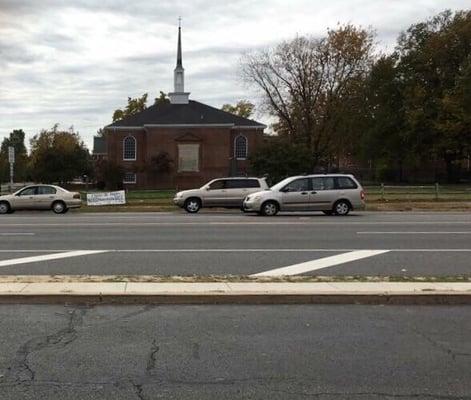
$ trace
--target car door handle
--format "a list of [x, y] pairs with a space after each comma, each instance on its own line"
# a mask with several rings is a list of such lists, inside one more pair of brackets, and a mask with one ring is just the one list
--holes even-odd
[[317, 191], [312, 191], [311, 194], [317, 194]]
[[301, 192], [301, 195], [306, 195], [309, 193], [307, 192]]

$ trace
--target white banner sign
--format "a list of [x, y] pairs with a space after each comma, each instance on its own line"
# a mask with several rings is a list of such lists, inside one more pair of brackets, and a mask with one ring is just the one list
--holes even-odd
[[106, 205], [113, 205], [126, 204], [125, 191], [115, 191], [117, 192], [93, 193], [87, 193], [87, 205], [93, 206]]

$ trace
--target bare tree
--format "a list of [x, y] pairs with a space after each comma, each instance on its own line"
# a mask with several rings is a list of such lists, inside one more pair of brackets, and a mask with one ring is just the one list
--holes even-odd
[[353, 92], [358, 89], [358, 82], [364, 80], [370, 69], [374, 59], [374, 32], [348, 25], [328, 31], [325, 38], [299, 37], [282, 43], [273, 48], [245, 55], [242, 60], [242, 75], [245, 81], [261, 89], [264, 96], [264, 105], [269, 113], [277, 118], [278, 122], [274, 127], [280, 135], [286, 135], [290, 141], [305, 145], [311, 150], [314, 167], [330, 156], [336, 136], [340, 135], [340, 112], [349, 112], [344, 105], [356, 97]]

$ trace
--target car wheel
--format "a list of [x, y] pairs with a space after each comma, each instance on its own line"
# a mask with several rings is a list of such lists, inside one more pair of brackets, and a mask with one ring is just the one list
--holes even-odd
[[52, 208], [53, 212], [57, 214], [61, 214], [66, 212], [67, 208], [64, 202], [60, 201], [57, 201], [52, 204]]
[[330, 216], [334, 213], [333, 212], [332, 210], [323, 210], [325, 211], [321, 211], [326, 215]]
[[9, 203], [5, 202], [0, 202], [0, 214], [5, 214], [10, 213], [10, 207]]
[[268, 201], [264, 203], [261, 208], [261, 214], [265, 216], [274, 216], [278, 213], [279, 209], [279, 207], [277, 203], [273, 201]]
[[350, 211], [351, 210], [351, 206], [349, 202], [344, 200], [340, 200], [336, 202], [334, 206], [333, 211], [336, 215], [342, 216], [346, 216]]
[[201, 206], [201, 200], [197, 198], [190, 198], [185, 201], [184, 208], [188, 213], [196, 213], [200, 210]]

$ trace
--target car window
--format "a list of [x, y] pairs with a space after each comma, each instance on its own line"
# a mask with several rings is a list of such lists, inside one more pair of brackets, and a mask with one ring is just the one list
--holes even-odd
[[23, 190], [19, 193], [19, 196], [28, 196], [35, 195], [37, 190], [37, 187], [30, 187]]
[[334, 190], [336, 189], [335, 180], [337, 178], [331, 177], [314, 177], [316, 178], [312, 178], [312, 190], [320, 191], [321, 190]]
[[247, 179], [245, 183], [246, 183], [246, 187], [251, 188], [259, 188], [260, 186], [260, 182], [258, 180], [254, 179]]
[[226, 181], [226, 183], [225, 188], [230, 189], [247, 188], [256, 187], [260, 187], [259, 183], [257, 180], [251, 179], [231, 179]]
[[212, 190], [216, 190], [223, 189], [225, 181], [223, 180], [218, 180], [213, 182], [209, 185], [209, 189]]
[[298, 192], [305, 191], [309, 190], [309, 179], [305, 178], [301, 179], [297, 179], [290, 183], [284, 187], [284, 191], [291, 192]]
[[57, 191], [56, 190], [54, 187], [46, 186], [40, 186], [42, 187], [38, 187], [37, 195], [47, 195], [56, 194]]
[[323, 178], [319, 177], [315, 178], [313, 178], [311, 179], [312, 183], [312, 190], [323, 190], [324, 186], [323, 185]]
[[323, 190], [334, 190], [335, 188], [335, 181], [334, 177], [324, 177], [323, 179], [322, 177], [323, 183]]
[[337, 185], [338, 189], [355, 189], [358, 187], [357, 185], [351, 178], [347, 177], [337, 177]]

